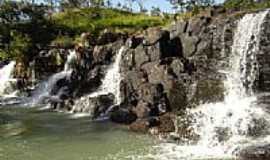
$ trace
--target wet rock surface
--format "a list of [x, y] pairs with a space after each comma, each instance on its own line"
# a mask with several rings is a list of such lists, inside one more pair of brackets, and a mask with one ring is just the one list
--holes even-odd
[[254, 146], [248, 147], [240, 151], [239, 155], [240, 159], [241, 160], [266, 160], [270, 159], [270, 144], [266, 144], [268, 145]]
[[[100, 116], [104, 115], [110, 107], [114, 105], [114, 98], [115, 98], [113, 94], [109, 94], [107, 95], [102, 95], [95, 97], [88, 97], [88, 100], [84, 101], [81, 101], [82, 103], [78, 103], [77, 102], [75, 107], [71, 105], [70, 107], [73, 108], [73, 112], [76, 113], [87, 113], [92, 116], [93, 119], [97, 118]], [[82, 102], [86, 102], [88, 103], [84, 103]]]
[[[185, 21], [181, 21], [177, 22], [167, 30], [156, 28], [148, 29], [144, 35], [138, 36], [144, 39], [142, 43], [136, 45], [136, 47], [130, 47], [124, 54], [121, 66], [123, 77], [121, 85], [121, 92], [123, 99], [123, 107], [133, 111], [137, 115], [137, 119], [132, 126], [132, 130], [139, 130], [140, 127], [144, 131], [151, 128], [161, 126], [167, 119], [161, 119], [161, 123], [157, 123], [156, 126], [151, 126], [146, 117], [154, 117], [158, 119], [168, 112], [176, 113], [183, 111], [188, 107], [194, 107], [201, 103], [222, 101], [224, 96], [224, 88], [223, 84], [224, 74], [219, 72], [220, 69], [226, 68], [226, 63], [230, 54], [230, 47], [232, 43], [233, 33], [235, 26], [235, 20], [232, 18], [226, 18], [206, 16], [201, 16]], [[173, 127], [162, 128], [163, 132], [168, 132], [173, 131]]]
[[[157, 128], [161, 132], [170, 132], [174, 130], [173, 123], [173, 116], [165, 116], [169, 113], [181, 113], [187, 108], [191, 108], [203, 103], [208, 103], [222, 101], [224, 97], [224, 86], [223, 81], [226, 77], [224, 71], [228, 65], [228, 61], [231, 54], [231, 48], [233, 41], [233, 34], [236, 27], [237, 21], [240, 17], [234, 16], [229, 16], [225, 17], [218, 14], [224, 12], [221, 7], [211, 10], [204, 15], [197, 16], [187, 20], [181, 20], [176, 22], [166, 29], [158, 28], [149, 28], [142, 34], [129, 37], [111, 33], [105, 33], [95, 40], [91, 40], [90, 46], [77, 49], [78, 58], [74, 67], [70, 80], [60, 80], [56, 86], [54, 95], [60, 97], [62, 107], [70, 111], [69, 103], [81, 97], [94, 92], [99, 88], [109, 65], [114, 61], [116, 54], [123, 45], [125, 49], [122, 57], [120, 69], [122, 74], [121, 87], [121, 96], [122, 102], [111, 111], [109, 116], [112, 121], [118, 123], [131, 124], [131, 130], [145, 132], [152, 128]], [[267, 45], [269, 40], [269, 33], [267, 33], [268, 19], [265, 23], [265, 34], [261, 41], [262, 53], [258, 53], [258, 60], [260, 73], [256, 85], [261, 91], [268, 90], [268, 67], [267, 54], [270, 49]], [[100, 97], [90, 99], [91, 104], [83, 107], [78, 107], [74, 112], [90, 112], [88, 108], [96, 108], [95, 118], [105, 111], [112, 103], [113, 97], [106, 95], [104, 98]], [[48, 57], [54, 57], [52, 51], [47, 53], [43, 53], [41, 59], [37, 59], [35, 63], [42, 64], [37, 60], [43, 61], [47, 61]], [[61, 50], [61, 55], [66, 59], [66, 50]], [[40, 66], [36, 68], [46, 69]], [[63, 66], [60, 62], [58, 67]]]

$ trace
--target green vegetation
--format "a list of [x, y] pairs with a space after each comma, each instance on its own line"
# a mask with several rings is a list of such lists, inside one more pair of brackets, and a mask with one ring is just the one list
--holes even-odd
[[23, 34], [19, 32], [15, 31], [11, 31], [10, 36], [10, 41], [9, 45], [4, 47], [0, 48], [0, 59], [11, 59], [9, 58], [20, 60], [25, 60], [23, 59], [27, 57], [24, 57], [22, 53], [27, 53], [32, 46], [32, 43], [30, 37], [25, 34]]
[[78, 9], [67, 10], [61, 13], [55, 14], [52, 18], [57, 26], [63, 26], [70, 29], [76, 33], [87, 32], [94, 34], [98, 34], [105, 29], [112, 31], [124, 31], [131, 32], [141, 30], [149, 27], [156, 26], [160, 26], [164, 25], [169, 21], [156, 16], [148, 16], [144, 14], [136, 14], [124, 11], [113, 9], [91, 8], [82, 9], [78, 10]]
[[22, 60], [26, 63], [37, 55], [39, 48], [43, 48], [51, 45], [65, 47], [72, 47], [83, 32], [89, 32], [91, 36], [96, 37], [106, 29], [108, 31], [125, 33], [129, 34], [140, 31], [149, 27], [158, 26], [162, 26], [168, 23], [169, 19], [164, 19], [158, 16], [151, 16], [141, 13], [133, 13], [116, 9], [95, 7], [73, 8], [66, 8], [59, 12], [54, 12], [51, 14], [50, 6], [39, 5], [26, 3], [14, 2], [5, 2], [0, 5], [0, 59], [18, 59]]
[[243, 11], [249, 10], [253, 10], [269, 8], [270, 6], [270, 1], [268, 0], [262, 0], [258, 2], [254, 0], [226, 0], [224, 4], [224, 7], [228, 9], [232, 9], [245, 10]]
[[[150, 16], [145, 14], [145, 9], [143, 5], [144, 1], [140, 0], [131, 0], [132, 3], [137, 3], [140, 7], [140, 13], [129, 12], [132, 10], [132, 5], [128, 7], [120, 4], [118, 9], [113, 9], [109, 0], [70, 0], [46, 1], [45, 5], [37, 4], [33, 0], [32, 3], [23, 2], [7, 1], [4, 0], [0, 2], [0, 59], [19, 59], [27, 62], [36, 56], [40, 49], [50, 45], [64, 47], [72, 47], [76, 43], [83, 32], [88, 32], [94, 38], [101, 34], [104, 30], [112, 32], [118, 32], [132, 34], [143, 30], [149, 27], [158, 26], [165, 26], [171, 22], [172, 16], [161, 12], [159, 8], [153, 8], [152, 13], [156, 16]], [[180, 12], [173, 17], [176, 19], [182, 19], [186, 20], [193, 17], [210, 8], [215, 4], [213, 0], [167, 0]], [[254, 0], [225, 0], [224, 7], [228, 9], [234, 9], [246, 12], [270, 7], [270, 0], [264, 0], [256, 1]]]

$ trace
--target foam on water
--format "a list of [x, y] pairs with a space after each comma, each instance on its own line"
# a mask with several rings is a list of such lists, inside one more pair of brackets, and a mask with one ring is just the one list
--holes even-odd
[[190, 128], [197, 137], [199, 137], [195, 144], [189, 144], [191, 142], [180, 145], [174, 144], [163, 144], [156, 146], [157, 154], [151, 156], [155, 159], [169, 160], [176, 159], [216, 159], [233, 158], [236, 156], [238, 151], [247, 146], [262, 143], [270, 142], [269, 136], [270, 132], [269, 128], [270, 122], [270, 115], [259, 106], [256, 104], [257, 96], [253, 91], [255, 79], [258, 75], [257, 68], [256, 54], [259, 50], [259, 42], [261, 26], [265, 18], [269, 11], [266, 11], [257, 13], [245, 15], [238, 23], [234, 38], [234, 42], [232, 48], [232, 55], [230, 58], [230, 68], [225, 72], [227, 77], [224, 81], [224, 85], [226, 90], [224, 102], [204, 104], [195, 109], [187, 110], [187, 114], [192, 117]]

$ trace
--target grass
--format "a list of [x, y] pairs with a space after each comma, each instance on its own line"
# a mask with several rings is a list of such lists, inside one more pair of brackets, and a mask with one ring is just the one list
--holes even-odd
[[67, 10], [67, 11], [55, 14], [52, 18], [56, 25], [71, 29], [72, 30], [77, 33], [86, 32], [90, 32], [93, 34], [98, 34], [105, 29], [112, 31], [116, 31], [131, 32], [137, 31], [145, 29], [149, 27], [158, 26], [162, 26], [166, 25], [170, 20], [160, 18], [162, 17], [149, 16], [142, 14], [137, 14], [113, 9], [93, 8], [84, 9], [78, 10], [79, 9]]

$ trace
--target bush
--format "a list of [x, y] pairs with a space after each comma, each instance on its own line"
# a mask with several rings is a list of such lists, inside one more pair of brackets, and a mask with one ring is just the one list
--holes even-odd
[[269, 0], [265, 0], [258, 2], [257, 2], [254, 0], [226, 0], [224, 4], [225, 7], [229, 9], [234, 9], [245, 10], [250, 9], [248, 10], [252, 9], [250, 10], [257, 9], [262, 9], [270, 7], [270, 2]]
[[16, 31], [11, 31], [11, 37], [9, 45], [3, 49], [0, 50], [0, 57], [4, 59], [16, 59], [20, 61], [24, 61], [27, 57], [28, 52], [29, 52], [32, 45], [31, 40], [28, 36], [23, 34]]
[[75, 9], [71, 10], [67, 10], [61, 13], [55, 14], [53, 17], [53, 19], [57, 25], [62, 26], [69, 28], [74, 31], [78, 34], [84, 32], [90, 32], [93, 34], [98, 34], [105, 29], [114, 30], [125, 30], [130, 29], [131, 31], [135, 29], [137, 30], [144, 29], [148, 27], [164, 25], [170, 20], [164, 20], [160, 17], [156, 16], [149, 16], [142, 14], [136, 14], [119, 10], [113, 9], [91, 8], [82, 9], [81, 10]]
[[72, 38], [67, 36], [59, 36], [54, 40], [53, 40], [51, 44], [54, 46], [56, 46], [66, 48], [72, 47], [74, 44], [74, 42]]

